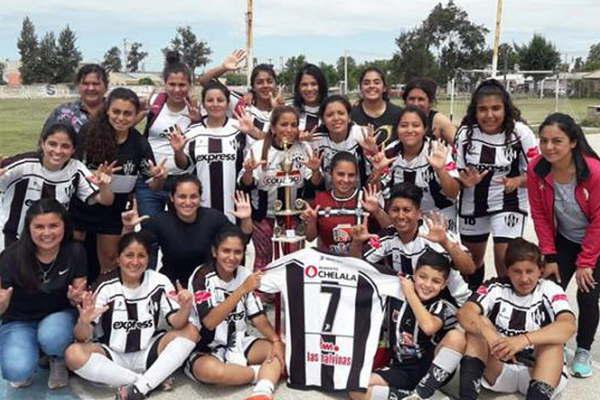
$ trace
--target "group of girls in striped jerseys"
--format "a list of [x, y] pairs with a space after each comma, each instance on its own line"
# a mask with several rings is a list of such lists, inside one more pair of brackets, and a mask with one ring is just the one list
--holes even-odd
[[[563, 289], [544, 283], [551, 277], [564, 286], [575, 275], [579, 290], [576, 299], [589, 313], [580, 316], [577, 349], [570, 373], [580, 377], [591, 376], [591, 348], [599, 314], [597, 284], [600, 249], [593, 237], [600, 223], [599, 157], [591, 150], [580, 128], [567, 114], [551, 114], [540, 127], [540, 145], [501, 83], [491, 78], [477, 86], [458, 131], [449, 118], [434, 109], [437, 85], [432, 80], [418, 77], [406, 84], [403, 108], [390, 102], [385, 74], [373, 67], [366, 68], [359, 77], [360, 98], [354, 107], [344, 95], [328, 95], [328, 85], [320, 68], [308, 63], [295, 75], [293, 99], [287, 105], [272, 65], [256, 65], [252, 73], [249, 93], [233, 93], [215, 78], [240, 67], [246, 54], [239, 49], [198, 79], [204, 88], [198, 105], [191, 95], [192, 73], [173, 52], [168, 54], [164, 72], [165, 91], [151, 97], [146, 108], [131, 89], [115, 88], [106, 97], [107, 75], [97, 66], [84, 66], [77, 79], [81, 101], [59, 107], [44, 125], [37, 153], [20, 154], [1, 162], [2, 219], [6, 250], [0, 255], [0, 365], [3, 375], [15, 387], [27, 386], [37, 363], [39, 348], [51, 358], [50, 388], [66, 386], [66, 367], [88, 380], [118, 387], [117, 399], [140, 399], [159, 386], [170, 387], [169, 375], [185, 362], [186, 372], [196, 382], [236, 385], [256, 382], [253, 399], [271, 399], [284, 363], [282, 341], [265, 317], [261, 299], [252, 293], [259, 285], [263, 269], [273, 260], [274, 202], [282, 200], [281, 169], [284, 163], [295, 178], [291, 199], [307, 199], [302, 218], [308, 240], [316, 240], [318, 247], [340, 255], [350, 255], [385, 264], [414, 280], [402, 278], [408, 305], [397, 304], [389, 325], [399, 327], [404, 318], [428, 327], [419, 326], [436, 346], [427, 345], [427, 362], [407, 369], [398, 365], [404, 356], [392, 357], [390, 368], [376, 370], [368, 394], [351, 394], [352, 399], [385, 399], [402, 391], [414, 399], [430, 397], [463, 359], [465, 372], [464, 398], [477, 398], [477, 389], [468, 383], [483, 376], [491, 389], [528, 392], [528, 399], [547, 399], [560, 384], [560, 372], [537, 366], [524, 387], [510, 387], [510, 376], [522, 373], [491, 361], [490, 353], [482, 350], [482, 337], [490, 346], [493, 357], [506, 362], [528, 347], [532, 354], [540, 347], [565, 342], [574, 324], [568, 304], [550, 304], [549, 319], [536, 322], [540, 331], [558, 323], [564, 332], [548, 328], [555, 343], [525, 327], [516, 333], [519, 342], [499, 340], [503, 325], [491, 329], [488, 292], [498, 291], [501, 301], [509, 301], [505, 292], [528, 296], [544, 285], [561, 302]], [[484, 251], [491, 232], [494, 241], [494, 262], [500, 283], [484, 283]], [[526, 243], [513, 241], [523, 236], [529, 204], [544, 258]], [[242, 266], [247, 243], [253, 242], [255, 263], [248, 269]], [[389, 342], [398, 356], [406, 353], [412, 339]], [[443, 254], [452, 263], [439, 269], [434, 256], [423, 257], [430, 250]], [[264, 336], [264, 340], [246, 334], [246, 319], [254, 324]], [[49, 345], [41, 333], [66, 336], [60, 344]], [[552, 355], [541, 357], [546, 365], [559, 360], [552, 347]], [[43, 299], [53, 296], [61, 299], [53, 309]], [[135, 127], [144, 118], [147, 118], [143, 135]], [[16, 350], [24, 339], [31, 351]], [[455, 314], [467, 333], [457, 330]], [[518, 274], [530, 275], [528, 282], [519, 281]], [[443, 304], [428, 301], [445, 295]], [[15, 259], [20, 273], [9, 270]], [[154, 272], [161, 251], [160, 272]], [[469, 287], [476, 292], [468, 301]]]

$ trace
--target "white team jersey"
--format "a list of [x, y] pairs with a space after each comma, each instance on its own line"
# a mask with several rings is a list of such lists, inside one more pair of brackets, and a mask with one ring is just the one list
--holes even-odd
[[538, 145], [537, 140], [529, 127], [521, 122], [516, 122], [514, 130], [508, 138], [504, 133], [491, 135], [481, 132], [478, 126], [473, 126], [470, 141], [468, 139], [468, 127], [464, 126], [460, 128], [456, 135], [455, 144], [457, 166], [459, 170], [469, 167], [473, 167], [480, 171], [490, 170], [481, 182], [474, 187], [462, 189], [459, 202], [459, 216], [464, 217], [479, 217], [505, 211], [514, 211], [527, 214], [528, 209], [527, 190], [523, 186], [510, 193], [505, 193], [501, 178], [521, 176], [527, 169], [528, 159], [538, 154]]
[[[285, 176], [282, 172], [282, 164], [288, 157], [292, 162], [292, 166], [290, 175], [293, 182], [292, 191], [292, 202], [301, 195], [306, 181], [312, 178], [312, 171], [303, 164], [308, 158], [311, 153], [310, 147], [306, 143], [296, 142], [287, 151], [281, 150], [271, 145], [267, 154], [267, 164], [263, 167], [259, 166], [253, 170], [254, 186], [251, 192], [251, 201], [253, 209], [253, 218], [257, 219], [261, 219], [265, 217], [274, 218], [273, 206], [276, 199], [284, 200], [284, 188], [280, 186], [284, 182]], [[264, 143], [264, 139], [253, 143], [246, 155], [246, 158], [253, 157], [257, 163], [260, 162]], [[241, 182], [241, 178], [245, 171], [242, 167], [238, 177], [238, 182]]]
[[520, 296], [515, 292], [509, 279], [505, 278], [496, 278], [489, 280], [480, 286], [469, 300], [479, 305], [483, 315], [488, 317], [502, 335], [513, 336], [537, 330], [555, 321], [556, 317], [563, 312], [573, 313], [564, 290], [558, 285], [550, 280], [540, 279], [533, 292], [525, 296]]
[[[401, 142], [397, 140], [389, 144], [386, 148], [385, 152], [388, 157], [397, 157], [390, 167], [390, 173], [381, 181], [384, 188], [384, 197], [389, 198], [391, 188], [396, 184], [404, 182], [408, 182], [412, 183], [423, 190], [423, 196], [420, 209], [424, 212], [446, 209], [450, 207], [454, 208], [456, 199], [450, 198], [443, 193], [438, 174], [433, 170], [426, 157], [430, 154], [433, 141], [426, 136], [421, 150], [417, 156], [410, 160], [403, 157]], [[446, 169], [451, 177], [458, 179], [459, 175], [452, 154], [448, 154], [446, 161]]]
[[197, 268], [192, 274], [189, 281], [188, 288], [194, 295], [196, 304], [189, 320], [200, 330], [201, 340], [212, 350], [219, 348], [225, 348], [232, 352], [243, 353], [242, 347], [244, 343], [243, 338], [248, 335], [247, 330], [247, 320], [263, 313], [263, 305], [253, 292], [244, 295], [242, 299], [223, 321], [212, 331], [202, 327], [201, 321], [214, 308], [225, 301], [234, 291], [240, 287], [252, 272], [243, 266], [238, 266], [234, 278], [228, 282], [221, 279], [213, 266], [205, 265]]
[[351, 124], [348, 135], [342, 142], [334, 142], [329, 136], [328, 132], [314, 132], [313, 139], [310, 143], [313, 149], [319, 154], [323, 154], [322, 169], [325, 179], [325, 186], [327, 190], [332, 189], [331, 176], [331, 162], [334, 156], [339, 152], [345, 151], [354, 155], [358, 159], [360, 169], [359, 174], [361, 180], [365, 178], [368, 172], [366, 168], [366, 161], [364, 158], [362, 148], [360, 145], [364, 140], [367, 132], [365, 127], [355, 124]]
[[305, 130], [310, 132], [312, 129], [320, 125], [321, 121], [319, 115], [319, 106], [308, 106], [304, 105], [298, 110], [300, 115], [298, 127], [301, 132]]
[[[379, 247], [373, 247], [369, 245], [364, 255], [365, 260], [372, 263], [380, 263], [382, 260], [396, 271], [408, 275], [413, 275], [419, 257], [429, 249], [442, 254], [449, 258], [451, 258], [440, 244], [433, 242], [421, 236], [421, 234], [427, 234], [427, 229], [423, 224], [419, 229], [415, 239], [408, 243], [402, 242], [395, 228], [393, 227], [386, 228], [380, 232], [380, 236]], [[447, 288], [451, 297], [458, 306], [462, 306], [468, 299], [471, 294], [471, 292], [458, 270], [452, 268], [448, 277]], [[447, 232], [448, 239], [454, 242], [458, 242], [458, 240], [452, 233]], [[462, 249], [467, 250], [461, 245]]]
[[243, 151], [247, 137], [236, 128], [233, 120], [228, 118], [223, 126], [218, 128], [207, 128], [205, 119], [200, 123], [192, 125], [186, 133], [186, 139], [185, 152], [190, 160], [191, 164], [195, 166], [196, 173], [203, 186], [201, 206], [217, 209], [222, 212], [235, 224], [235, 217], [230, 213], [234, 211], [234, 197], [237, 177], [242, 167], [243, 161]]
[[267, 266], [259, 290], [270, 293], [280, 292], [285, 305], [286, 341], [286, 366], [289, 373], [288, 385], [298, 388], [318, 388], [322, 391], [367, 389], [384, 313], [386, 296], [403, 298], [397, 276], [380, 272], [376, 267], [358, 258], [330, 255], [311, 248], [307, 248], [282, 257]]
[[165, 102], [158, 115], [154, 120], [148, 132], [148, 141], [152, 149], [156, 162], [160, 163], [163, 159], [167, 160], [165, 166], [170, 175], [174, 175], [186, 173], [176, 167], [174, 159], [174, 152], [170, 144], [168, 137], [170, 131], [176, 124], [184, 133], [192, 122], [188, 116], [189, 112], [186, 105], [182, 110], [175, 112], [171, 111]]
[[151, 343], [153, 338], [159, 331], [159, 326], [173, 313], [179, 309], [178, 303], [169, 297], [175, 290], [170, 280], [164, 275], [153, 270], [145, 270], [140, 287], [133, 289], [127, 288], [121, 282], [119, 269], [117, 269], [98, 284], [95, 294], [97, 309], [108, 305], [108, 309], [95, 321], [94, 338], [115, 351], [126, 353], [134, 352], [146, 349]]
[[85, 178], [93, 175], [81, 161], [74, 159], [70, 159], [63, 168], [57, 171], [50, 171], [44, 167], [38, 155], [33, 153], [27, 153], [15, 157], [10, 164], [6, 166], [6, 172], [0, 176], [0, 192], [2, 196], [0, 214], [3, 231], [19, 235], [23, 229], [25, 213], [34, 201], [44, 198], [54, 198], [68, 209], [72, 197], [75, 196], [83, 202], [88, 202], [95, 193], [100, 189]]

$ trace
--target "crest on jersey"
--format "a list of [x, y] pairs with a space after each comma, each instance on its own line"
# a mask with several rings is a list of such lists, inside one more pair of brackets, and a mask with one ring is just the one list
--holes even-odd
[[514, 214], [510, 213], [512, 214], [509, 214], [505, 215], [504, 220], [506, 225], [511, 228], [515, 227], [520, 220], [520, 218]]
[[135, 171], [136, 167], [134, 162], [130, 160], [129, 160], [122, 164], [122, 171], [124, 175], [133, 175]]

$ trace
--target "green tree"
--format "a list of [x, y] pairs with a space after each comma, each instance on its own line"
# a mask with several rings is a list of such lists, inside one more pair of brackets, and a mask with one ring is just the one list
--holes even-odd
[[39, 62], [38, 49], [38, 42], [33, 23], [27, 16], [23, 21], [19, 39], [18, 38], [17, 46], [19, 50], [21, 65], [19, 69], [23, 83], [28, 84], [39, 81], [38, 76], [38, 66]]
[[148, 53], [141, 50], [142, 44], [139, 42], [134, 42], [131, 46], [128, 52], [127, 57], [127, 70], [131, 72], [138, 72], [140, 64], [143, 60], [143, 59], [147, 57]]
[[306, 64], [306, 57], [303, 55], [289, 57], [285, 62], [283, 70], [278, 74], [278, 82], [285, 85], [289, 87], [293, 86], [295, 78], [296, 73]]
[[37, 81], [47, 83], [57, 83], [57, 70], [59, 66], [58, 55], [58, 48], [56, 42], [55, 37], [53, 32], [47, 32], [39, 43], [39, 62], [37, 70]]
[[56, 80], [59, 82], [69, 82], [73, 81], [78, 66], [82, 59], [82, 56], [76, 45], [76, 38], [75, 34], [68, 25], [60, 32], [58, 39], [57, 59], [58, 63], [56, 73]]
[[178, 27], [176, 35], [171, 41], [169, 47], [163, 49], [163, 54], [170, 50], [177, 50], [182, 56], [182, 61], [190, 68], [193, 76], [196, 68], [206, 65], [210, 60], [208, 57], [212, 52], [205, 41], [199, 40], [196, 35], [192, 31], [190, 26]]
[[138, 80], [138, 85], [143, 85], [154, 86], [154, 82], [151, 78], [147, 77], [145, 77]]
[[[514, 45], [519, 57], [520, 68], [523, 70], [556, 70], [561, 61], [560, 54], [552, 43], [546, 40], [542, 35], [534, 34], [530, 42], [522, 46]], [[537, 82], [543, 79], [544, 75], [535, 73], [534, 78]]]
[[423, 76], [436, 77], [438, 68], [436, 59], [434, 55], [429, 49], [426, 38], [421, 29], [417, 28], [406, 32], [401, 33], [399, 37], [395, 39], [398, 50], [394, 55], [391, 61], [394, 75], [401, 81], [406, 82], [415, 77]]
[[228, 85], [235, 86], [244, 86], [246, 85], [246, 81], [247, 79], [245, 74], [231, 72], [224, 75], [224, 76]]
[[584, 63], [582, 57], [577, 57], [574, 62], [573, 68], [572, 72], [580, 72], [584, 71]]
[[599, 43], [593, 44], [590, 48], [584, 67], [584, 71], [592, 71], [600, 69], [600, 41]]
[[107, 71], [112, 72], [120, 72], [122, 68], [121, 53], [119, 47], [114, 46], [108, 50], [104, 55], [104, 59], [103, 60], [102, 65]]
[[369, 67], [375, 67], [382, 71], [384, 74], [385, 79], [388, 86], [394, 84], [399, 83], [398, 77], [393, 74], [393, 64], [392, 60], [381, 59], [377, 60], [368, 61], [358, 67], [361, 72], [365, 69]]
[[0, 62], [0, 85], [2, 85], [6, 84], [6, 83], [3, 78], [4, 74], [4, 71], [6, 67], [4, 63]]
[[337, 85], [340, 80], [340, 79], [335, 66], [331, 64], [323, 63], [325, 62], [320, 62], [318, 66], [322, 71], [329, 86], [333, 86]]

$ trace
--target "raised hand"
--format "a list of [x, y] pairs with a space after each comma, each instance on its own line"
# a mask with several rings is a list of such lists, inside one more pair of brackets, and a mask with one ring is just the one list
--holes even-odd
[[370, 124], [365, 127], [366, 132], [363, 140], [358, 143], [364, 150], [366, 154], [372, 154], [377, 153], [378, 149], [377, 141], [376, 139], [374, 126]]
[[0, 308], [1, 310], [5, 310], [8, 306], [10, 303], [11, 298], [13, 293], [13, 287], [10, 287], [6, 289], [3, 289], [1, 283], [1, 278], [0, 280]]
[[184, 98], [184, 100], [188, 110], [188, 113], [184, 116], [186, 116], [192, 121], [200, 121], [201, 119], [201, 113], [197, 101], [191, 101], [186, 98]]
[[378, 189], [377, 185], [373, 184], [369, 184], [363, 188], [363, 198], [361, 202], [362, 207], [367, 211], [372, 214], [376, 212], [380, 208], [379, 197], [380, 192]]
[[77, 304], [77, 308], [79, 312], [79, 320], [84, 323], [89, 324], [95, 321], [105, 312], [109, 309], [108, 304], [101, 307], [96, 307], [96, 298], [91, 292], [87, 291], [82, 295], [81, 304]]
[[237, 49], [223, 60], [222, 67], [228, 71], [234, 71], [242, 67], [247, 55], [245, 49]]
[[413, 280], [403, 275], [399, 274], [399, 278], [401, 287], [404, 294], [411, 294], [415, 292], [414, 284]]
[[369, 233], [367, 224], [368, 218], [365, 218], [361, 224], [356, 225], [352, 227], [350, 235], [351, 235], [353, 241], [363, 243], [371, 239], [378, 239], [378, 235]]
[[299, 131], [298, 140], [300, 141], [304, 141], [311, 142], [314, 138], [314, 134], [319, 126], [315, 126], [312, 130], [308, 131], [307, 130]]
[[252, 209], [249, 194], [243, 191], [235, 191], [234, 199], [234, 203], [235, 209], [231, 214], [239, 219], [243, 219], [250, 218], [252, 213]]
[[371, 163], [374, 169], [379, 170], [383, 170], [387, 168], [394, 163], [398, 156], [390, 158], [386, 157], [385, 153], [382, 148], [381, 150], [373, 155], [366, 155], [367, 158]]
[[320, 210], [320, 206], [318, 203], [313, 209], [308, 202], [305, 202], [305, 208], [302, 213], [300, 217], [303, 221], [307, 222], [307, 223], [316, 221], [318, 217], [318, 211]]
[[168, 158], [163, 158], [159, 164], [155, 165], [153, 161], [148, 159], [149, 171], [150, 174], [153, 179], [166, 179], [166, 178], [168, 174], [167, 170], [165, 166], [167, 159]]
[[175, 124], [172, 130], [170, 129], [168, 136], [169, 142], [174, 152], [182, 151], [184, 147], [186, 142], [186, 138], [177, 124]]
[[262, 278], [264, 274], [264, 273], [259, 271], [253, 273], [246, 278], [242, 285], [243, 288], [246, 293], [250, 293], [259, 288], [261, 281]]
[[274, 108], [276, 107], [285, 105], [285, 101], [283, 97], [283, 86], [279, 86], [276, 92], [274, 91], [271, 92], [271, 107]]
[[447, 240], [448, 222], [444, 215], [435, 211], [433, 211], [423, 218], [428, 228], [428, 232], [419, 234], [422, 237], [433, 242], [438, 243], [443, 243]]
[[117, 161], [116, 160], [110, 163], [106, 162], [106, 161], [99, 165], [97, 169], [95, 170], [91, 176], [86, 177], [90, 182], [100, 187], [109, 186], [112, 180], [112, 175], [116, 172], [120, 171], [122, 168], [121, 166], [117, 167], [116, 165]]
[[444, 144], [437, 140], [436, 140], [431, 143], [431, 149], [430, 153], [426, 157], [429, 163], [434, 170], [440, 170], [446, 166], [446, 161], [450, 150], [448, 146]]
[[234, 116], [237, 120], [237, 123], [234, 122], [234, 126], [242, 132], [246, 134], [250, 135], [254, 129], [254, 124], [252, 115], [248, 113], [245, 109], [236, 110], [234, 112]]
[[72, 284], [68, 285], [67, 297], [71, 303], [75, 305], [81, 303], [83, 298], [84, 293], [86, 293], [87, 283], [85, 279], [83, 279], [79, 282], [73, 281]]
[[243, 166], [243, 167], [246, 172], [246, 173], [250, 173], [255, 169], [260, 166], [262, 166], [266, 165], [266, 160], [258, 160], [258, 161], [255, 159], [253, 151], [251, 149], [250, 153], [250, 157], [249, 157], [244, 161]]
[[460, 171], [459, 172], [459, 179], [463, 186], [470, 188], [475, 186], [480, 183], [487, 174], [488, 174], [489, 170], [484, 170], [480, 173], [475, 167], [469, 167], [465, 169]]
[[194, 304], [194, 295], [187, 289], [182, 287], [182, 286], [178, 279], [176, 282], [176, 296], [174, 296], [174, 300], [183, 308], [192, 308]]
[[132, 201], [132, 206], [130, 210], [125, 211], [121, 213], [121, 218], [123, 227], [131, 231], [135, 228], [135, 226], [142, 222], [150, 217], [146, 215], [142, 216], [139, 216], [136, 198], [135, 200], [135, 196]]
[[309, 169], [314, 172], [318, 172], [319, 171], [322, 164], [323, 159], [324, 155], [323, 151], [319, 156], [318, 154], [315, 150], [311, 149], [311, 153], [306, 161], [302, 161], [302, 164], [306, 166]]

